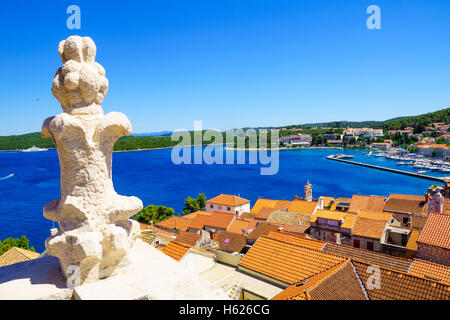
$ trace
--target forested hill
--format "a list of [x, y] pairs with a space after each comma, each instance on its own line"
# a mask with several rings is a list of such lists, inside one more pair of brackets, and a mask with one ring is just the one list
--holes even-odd
[[438, 122], [450, 123], [450, 108], [446, 108], [438, 111], [416, 116], [408, 117], [398, 120], [393, 119], [383, 122], [379, 127], [387, 130], [391, 130], [402, 129], [406, 127], [413, 127], [415, 130], [415, 132], [420, 132], [424, 131], [425, 127], [429, 126], [431, 123]]
[[[300, 128], [323, 127], [341, 128], [354, 127], [361, 127], [382, 128], [385, 130], [393, 130], [402, 129], [409, 126], [414, 128], [416, 132], [421, 132], [433, 122], [441, 122], [450, 123], [450, 108], [446, 108], [438, 111], [411, 117], [399, 117], [381, 122], [373, 121], [352, 122], [348, 121], [341, 121], [303, 125], [284, 126], [287, 128]], [[156, 148], [170, 147], [178, 145], [179, 141], [171, 141], [171, 137], [165, 136], [154, 137], [148, 136], [143, 137], [135, 136], [120, 138], [113, 149], [117, 151], [124, 150], [151, 149]], [[32, 147], [33, 145], [40, 148], [54, 148], [54, 144], [50, 138], [46, 139], [42, 138], [39, 132], [20, 135], [4, 136], [0, 136], [0, 150], [19, 150]], [[194, 133], [190, 132], [191, 136]], [[205, 145], [209, 143], [202, 143]]]
[[[171, 138], [166, 136], [154, 137], [149, 136], [141, 137], [136, 136], [124, 137], [117, 141], [114, 147], [114, 151], [123, 151], [145, 149], [151, 149], [171, 147], [179, 145], [182, 140], [183, 145], [190, 145], [194, 141], [193, 136], [193, 132], [190, 132], [190, 139], [172, 141]], [[34, 133], [31, 133], [22, 135], [4, 136], [0, 136], [0, 150], [20, 150], [32, 147], [33, 145], [40, 148], [55, 148], [51, 138], [43, 139], [38, 131]], [[207, 142], [203, 142], [204, 145], [215, 142], [213, 138], [213, 141]], [[223, 133], [219, 133], [223, 139], [225, 142], [225, 137]]]
[[402, 129], [409, 126], [414, 127], [416, 132], [420, 132], [424, 131], [424, 128], [434, 122], [441, 122], [450, 123], [450, 108], [446, 108], [441, 110], [416, 116], [412, 116], [398, 117], [383, 121], [362, 121], [358, 122], [344, 121], [336, 121], [320, 123], [304, 124], [299, 125], [285, 126], [287, 128], [306, 128], [317, 127], [340, 128], [345, 128], [349, 127], [358, 128], [366, 127], [373, 128], [382, 128], [385, 130], [391, 130]]
[[20, 135], [4, 136], [0, 136], [0, 150], [13, 150], [24, 149], [32, 147], [33, 145], [40, 148], [55, 148], [51, 138], [43, 139], [40, 132], [31, 133]]

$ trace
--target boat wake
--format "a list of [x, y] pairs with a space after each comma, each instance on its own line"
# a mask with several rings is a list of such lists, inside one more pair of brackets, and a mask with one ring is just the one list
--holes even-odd
[[14, 176], [14, 174], [10, 174], [10, 175], [0, 178], [0, 181], [8, 179]]

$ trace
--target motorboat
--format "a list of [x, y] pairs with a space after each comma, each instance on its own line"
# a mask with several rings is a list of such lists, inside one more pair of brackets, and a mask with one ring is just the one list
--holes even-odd
[[33, 145], [33, 146], [27, 149], [20, 150], [23, 152], [35, 152], [46, 151], [49, 149], [43, 148], [39, 148]]

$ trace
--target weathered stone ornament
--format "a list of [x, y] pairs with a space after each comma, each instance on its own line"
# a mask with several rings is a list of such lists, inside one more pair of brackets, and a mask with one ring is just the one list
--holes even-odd
[[52, 137], [58, 153], [61, 173], [61, 197], [46, 204], [44, 208], [44, 217], [58, 223], [59, 227], [58, 233], [46, 239], [46, 247], [51, 254], [58, 257], [64, 274], [68, 277], [77, 269], [80, 283], [91, 282], [115, 274], [129, 263], [127, 254], [140, 231], [138, 223], [128, 219], [142, 209], [142, 201], [137, 198], [118, 195], [114, 189], [112, 179], [112, 148], [119, 137], [130, 135], [132, 129], [128, 118], [122, 113], [114, 112], [104, 115], [101, 104], [108, 90], [108, 81], [103, 67], [95, 61], [96, 47], [93, 41], [88, 37], [71, 36], [59, 44], [59, 52], [64, 65], [56, 72], [53, 83], [52, 92], [62, 106], [63, 113], [45, 120], [42, 129], [42, 137]]

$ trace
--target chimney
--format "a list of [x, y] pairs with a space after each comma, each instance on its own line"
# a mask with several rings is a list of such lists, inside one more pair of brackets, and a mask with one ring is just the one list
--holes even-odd
[[318, 208], [321, 210], [323, 210], [324, 207], [323, 206], [324, 200], [323, 202], [323, 197], [320, 197], [319, 199], [319, 203]]
[[338, 233], [336, 235], [336, 242], [337, 244], [341, 244], [341, 235], [342, 234]]

